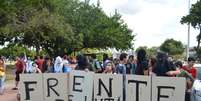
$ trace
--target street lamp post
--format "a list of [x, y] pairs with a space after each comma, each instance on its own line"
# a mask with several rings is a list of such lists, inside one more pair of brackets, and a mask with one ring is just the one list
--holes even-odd
[[[190, 23], [188, 23], [188, 31], [187, 42], [187, 46], [186, 57], [188, 60], [189, 55], [190, 41]], [[188, 1], [188, 5], [189, 15], [190, 13], [190, 7], [191, 6], [190, 2], [191, 4], [190, 0]]]

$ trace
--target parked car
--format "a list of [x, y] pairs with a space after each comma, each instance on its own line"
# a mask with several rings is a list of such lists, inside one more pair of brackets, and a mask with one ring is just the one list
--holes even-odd
[[201, 64], [195, 64], [194, 66], [197, 70], [197, 74], [196, 78], [201, 80]]

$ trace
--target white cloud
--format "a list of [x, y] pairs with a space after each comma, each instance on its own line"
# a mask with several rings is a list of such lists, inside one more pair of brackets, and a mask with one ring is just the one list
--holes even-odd
[[153, 3], [166, 4], [167, 2], [167, 0], [144, 0], [145, 2], [152, 3]]
[[[179, 40], [186, 44], [187, 42], [187, 25], [181, 25], [180, 22], [181, 17], [186, 15], [187, 13], [188, 15], [188, 0], [101, 0], [101, 5], [106, 14], [113, 14], [116, 8], [120, 13], [121, 13], [124, 20], [133, 31], [137, 34], [135, 43], [135, 47], [142, 46], [146, 46], [150, 47], [155, 46], [159, 46], [165, 39], [169, 38], [173, 38], [177, 40]], [[198, 32], [191, 28], [191, 35], [190, 40], [191, 46], [196, 46], [196, 36]], [[194, 3], [198, 0], [191, 0], [191, 3]], [[93, 0], [90, 2], [95, 2], [98, 0]]]

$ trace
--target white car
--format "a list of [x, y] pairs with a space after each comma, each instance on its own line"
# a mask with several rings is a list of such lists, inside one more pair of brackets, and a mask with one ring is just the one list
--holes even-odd
[[201, 64], [195, 64], [194, 66], [197, 70], [197, 74], [196, 78], [201, 80]]

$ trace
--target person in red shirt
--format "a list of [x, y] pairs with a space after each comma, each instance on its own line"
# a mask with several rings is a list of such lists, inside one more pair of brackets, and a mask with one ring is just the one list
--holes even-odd
[[188, 60], [188, 65], [182, 67], [182, 69], [186, 71], [195, 79], [197, 74], [197, 70], [194, 66], [193, 68], [195, 61], [195, 59], [191, 57], [189, 57]]
[[[182, 67], [182, 69], [186, 71], [188, 73], [190, 74], [188, 75], [192, 76], [190, 78], [186, 78], [186, 85], [187, 83], [186, 88], [185, 101], [190, 101], [190, 97], [192, 85], [193, 85], [193, 81], [196, 77], [197, 74], [197, 70], [194, 66], [193, 68], [195, 61], [195, 59], [191, 57], [189, 57], [188, 60], [188, 65]], [[190, 79], [191, 78], [193, 79]]]
[[43, 74], [45, 70], [44, 68], [44, 64], [43, 66], [44, 62], [43, 56], [41, 56], [37, 58], [39, 59], [36, 60], [36, 64], [37, 64], [39, 69], [40, 69]]
[[15, 88], [14, 86], [13, 90], [18, 90], [18, 85], [20, 80], [20, 76], [19, 75], [24, 72], [25, 68], [25, 63], [18, 57], [16, 57], [16, 61], [15, 66], [16, 70], [15, 75], [16, 73], [15, 82]]

